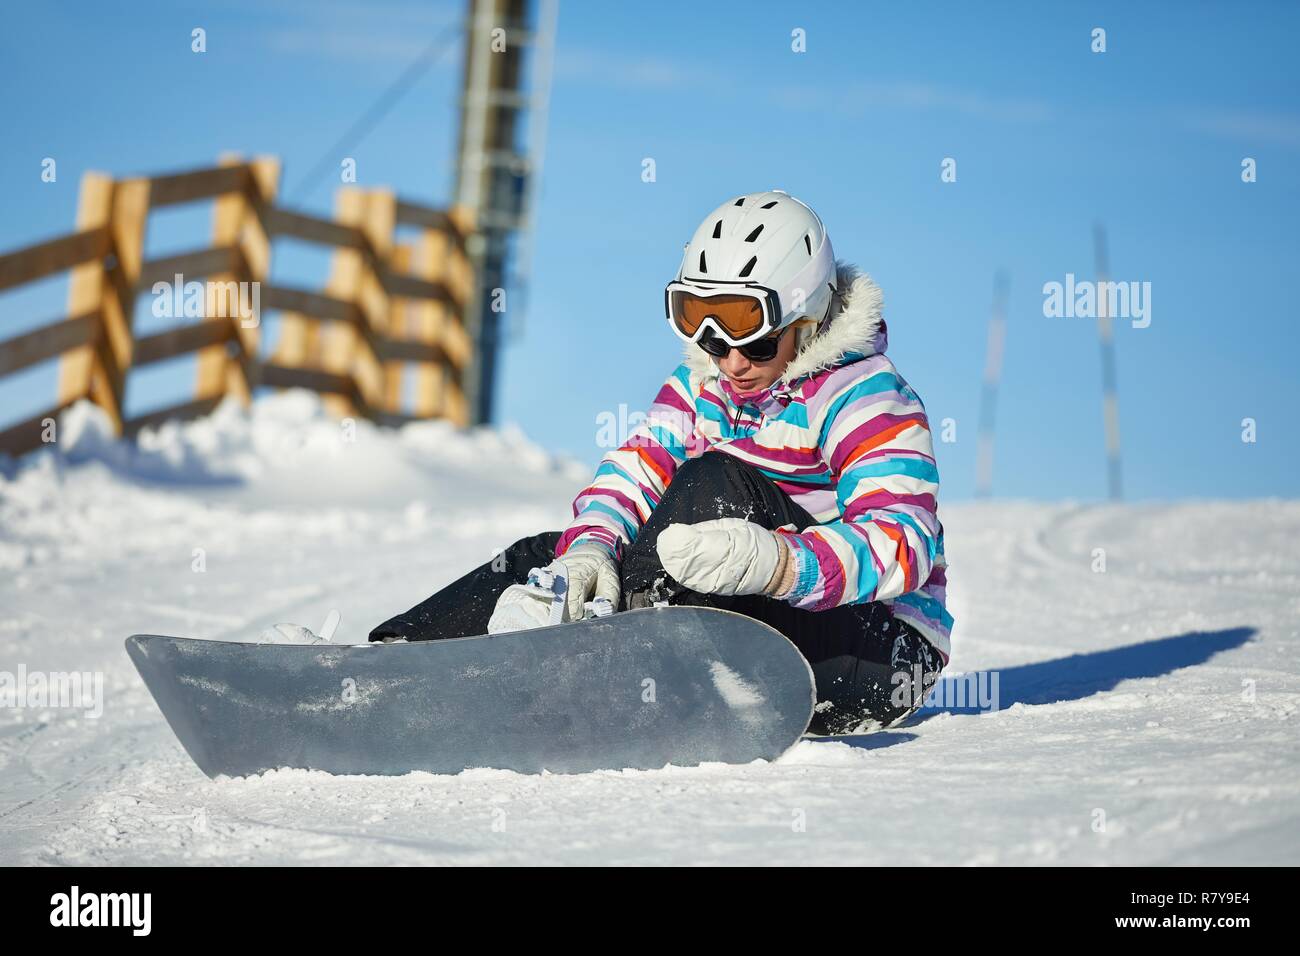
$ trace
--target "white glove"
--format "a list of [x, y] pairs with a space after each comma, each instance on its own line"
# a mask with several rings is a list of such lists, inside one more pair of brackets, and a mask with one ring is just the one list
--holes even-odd
[[660, 533], [655, 545], [664, 568], [680, 584], [693, 591], [731, 596], [738, 595], [771, 594], [780, 586], [790, 562], [790, 548], [775, 533], [742, 518], [729, 517], [688, 524], [672, 524]]
[[609, 600], [614, 609], [618, 609], [621, 592], [619, 565], [606, 547], [596, 544], [585, 544], [579, 543], [569, 549], [552, 564], [563, 564], [567, 580], [565, 621], [579, 621], [584, 618], [584, 604], [597, 596]]
[[562, 572], [566, 580], [565, 604], [562, 623], [584, 620], [586, 603], [594, 598], [606, 598], [614, 610], [618, 609], [621, 587], [618, 565], [606, 548], [592, 544], [575, 546], [543, 569], [533, 569], [528, 583], [510, 585], [499, 597], [488, 623], [488, 633], [493, 634], [542, 627], [552, 623], [552, 608], [555, 598], [551, 583], [554, 576]]

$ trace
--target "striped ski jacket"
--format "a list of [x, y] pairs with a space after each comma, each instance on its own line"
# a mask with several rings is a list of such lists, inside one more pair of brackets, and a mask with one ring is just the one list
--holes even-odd
[[693, 344], [660, 390], [646, 416], [621, 447], [605, 456], [592, 481], [573, 502], [574, 519], [557, 543], [557, 556], [577, 542], [598, 542], [618, 552], [635, 538], [684, 461], [704, 453], [730, 454], [757, 467], [818, 521], [786, 536], [795, 549], [797, 580], [787, 601], [810, 612], [870, 601], [886, 602], [896, 616], [915, 626], [948, 660], [952, 619], [946, 608], [946, 569], [942, 526], [936, 513], [939, 483], [930, 430], [922, 401], [886, 356], [887, 337], [880, 290], [869, 277], [840, 262], [837, 294], [831, 315], [819, 331], [803, 343], [781, 378], [763, 393], [738, 395], [705, 353]]

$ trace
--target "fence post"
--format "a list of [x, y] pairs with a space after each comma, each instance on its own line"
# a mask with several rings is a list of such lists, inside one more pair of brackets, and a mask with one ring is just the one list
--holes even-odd
[[369, 344], [389, 334], [391, 325], [390, 302], [384, 278], [392, 268], [397, 203], [395, 194], [391, 190], [377, 189], [366, 193], [364, 218], [360, 225], [375, 256], [364, 261], [358, 292], [359, 319], [363, 329], [352, 368], [362, 396], [371, 410], [397, 411], [399, 406], [388, 404], [390, 363], [384, 362]]
[[[391, 338], [421, 340], [416, 331], [416, 313], [419, 303], [408, 298], [393, 296], [389, 299], [388, 333]], [[403, 387], [409, 363], [399, 360], [390, 360], [384, 363], [385, 388], [384, 397], [386, 411], [403, 412]], [[388, 267], [394, 272], [406, 275], [414, 274], [413, 256], [415, 251], [411, 244], [394, 244]]]
[[107, 347], [104, 363], [107, 376], [111, 379], [120, 435], [122, 423], [121, 411], [124, 406], [126, 378], [132, 364], [134, 313], [143, 261], [147, 225], [151, 202], [151, 181], [146, 178], [135, 178], [116, 182], [114, 192], [111, 232], [115, 262], [109, 274], [112, 294], [108, 296], [108, 305], [103, 314], [104, 343]]
[[[336, 197], [336, 218], [340, 223], [360, 229], [367, 240], [364, 250], [337, 248], [332, 258], [331, 273], [326, 285], [326, 294], [353, 304], [356, 308], [356, 324], [334, 321], [321, 333], [321, 365], [326, 371], [352, 377], [361, 401], [377, 410], [383, 407], [384, 373], [381, 363], [366, 343], [373, 333], [384, 334], [388, 319], [388, 298], [382, 282], [382, 272], [387, 269], [395, 223], [396, 202], [392, 192], [343, 188]], [[325, 395], [325, 406], [341, 417], [364, 412], [347, 396]]]
[[[195, 389], [195, 399], [202, 399], [234, 393], [246, 404], [252, 399], [251, 368], [258, 358], [260, 314], [252, 317], [254, 324], [245, 326], [246, 316], [241, 315], [242, 294], [219, 296], [225, 283], [262, 283], [269, 272], [270, 244], [258, 212], [273, 200], [279, 179], [279, 162], [273, 158], [259, 158], [246, 165], [248, 174], [241, 190], [220, 195], [214, 200], [212, 240], [214, 248], [234, 248], [238, 251], [232, 271], [206, 277], [205, 321], [230, 323], [232, 327], [230, 340], [198, 350]], [[238, 154], [222, 154], [218, 164], [225, 167], [245, 165]]]
[[[423, 361], [417, 364], [413, 414], [422, 418], [431, 418], [445, 411], [447, 376], [446, 362], [440, 363]], [[447, 280], [449, 269], [450, 239], [444, 231], [430, 228], [421, 231], [413, 257], [413, 272], [417, 277], [428, 281]], [[446, 332], [452, 320], [451, 309], [448, 304], [430, 300], [422, 300], [411, 305], [411, 317], [412, 337], [425, 344], [438, 344], [446, 346]]]
[[88, 396], [105, 410], [117, 433], [122, 434], [125, 379], [131, 363], [133, 313], [141, 267], [151, 185], [146, 178], [116, 182], [102, 174], [90, 172], [83, 177], [77, 217], [78, 230], [107, 225], [111, 236], [111, 258], [82, 264], [72, 269], [69, 291], [69, 315], [97, 313], [97, 332], [93, 346], [74, 348], [60, 360], [59, 403]]
[[[349, 323], [331, 320], [314, 322], [315, 329], [309, 327], [304, 358], [310, 363], [315, 351], [313, 339], [319, 340], [319, 366], [328, 372], [350, 376], [357, 329]], [[364, 256], [361, 251], [347, 248], [336, 248], [331, 257], [331, 266], [325, 289], [326, 295], [355, 304], [358, 297]], [[365, 192], [358, 188], [349, 187], [338, 190], [335, 202], [335, 220], [342, 224], [359, 227], [365, 215]], [[359, 411], [347, 396], [326, 394], [322, 398], [323, 405], [336, 417], [347, 417]]]
[[104, 174], [90, 172], [83, 175], [76, 223], [79, 230], [107, 225], [110, 236], [111, 257], [78, 265], [71, 270], [68, 315], [95, 314], [96, 333], [93, 344], [71, 350], [60, 359], [59, 404], [88, 396], [105, 410], [119, 435], [122, 431], [125, 377], [131, 361], [132, 314], [142, 258], [145, 223], [148, 215], [149, 187], [147, 180], [130, 180], [117, 183]]
[[[462, 375], [461, 384], [447, 381], [442, 415], [458, 425], [466, 426], [470, 419], [470, 411], [464, 388], [464, 375], [478, 358], [472, 354], [475, 345], [468, 332], [468, 311], [471, 307], [478, 281], [475, 275], [474, 264], [467, 250], [475, 231], [475, 210], [471, 206], [459, 205], [450, 209], [449, 216], [461, 234], [462, 241], [456, 255], [448, 255], [447, 283], [458, 306], [448, 312], [449, 320], [454, 319], [457, 334], [444, 336], [448, 352], [455, 355]], [[450, 380], [450, 368], [446, 374]], [[453, 337], [456, 344], [452, 346]]]

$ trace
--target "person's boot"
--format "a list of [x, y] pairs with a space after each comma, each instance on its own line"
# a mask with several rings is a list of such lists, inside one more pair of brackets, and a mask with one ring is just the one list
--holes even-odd
[[552, 608], [555, 598], [554, 591], [533, 582], [531, 575], [529, 583], [510, 585], [499, 597], [487, 626], [488, 634], [494, 634], [542, 627], [551, 623]]

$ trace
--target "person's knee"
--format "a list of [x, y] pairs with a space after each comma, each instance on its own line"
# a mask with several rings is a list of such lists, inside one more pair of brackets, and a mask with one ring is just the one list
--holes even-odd
[[733, 480], [734, 476], [749, 466], [733, 456], [722, 452], [707, 452], [694, 458], [688, 459], [677, 468], [671, 486], [684, 479], [686, 484], [698, 484], [702, 483], [719, 484]]
[[746, 470], [752, 467], [730, 455], [718, 452], [709, 452], [685, 462], [679, 466], [656, 510], [663, 509], [665, 514], [691, 522], [734, 515], [747, 510], [752, 497], [745, 476]]

